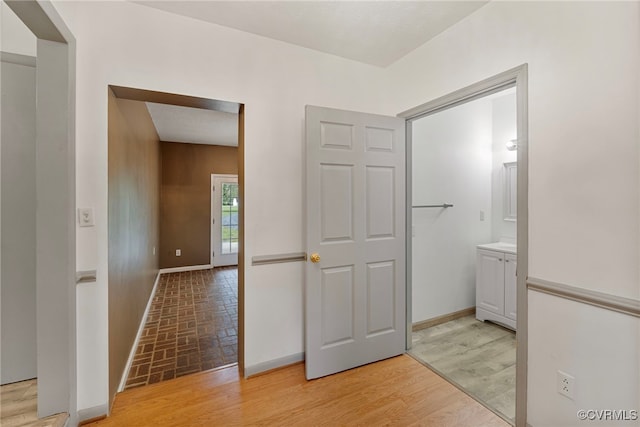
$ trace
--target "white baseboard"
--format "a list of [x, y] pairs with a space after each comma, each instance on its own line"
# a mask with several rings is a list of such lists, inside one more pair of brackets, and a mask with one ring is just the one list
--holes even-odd
[[157, 275], [149, 298], [144, 312], [141, 320], [139, 326], [135, 340], [130, 351], [129, 357], [122, 376], [117, 392], [121, 392], [124, 390], [126, 383], [135, 355], [141, 336], [143, 332], [144, 328], [158, 285], [161, 273], [160, 270]]
[[167, 268], [160, 269], [159, 272], [160, 274], [180, 272], [193, 271], [209, 269], [213, 268], [214, 267], [210, 264], [205, 264], [207, 265], [199, 265], [179, 267]]
[[250, 366], [245, 366], [245, 377], [249, 377], [268, 371], [303, 361], [305, 360], [305, 356], [304, 352], [295, 354], [272, 360], [260, 363]]
[[108, 404], [103, 404], [105, 405], [100, 405], [88, 408], [78, 410], [78, 422], [81, 423], [84, 421], [90, 420], [108, 415]]

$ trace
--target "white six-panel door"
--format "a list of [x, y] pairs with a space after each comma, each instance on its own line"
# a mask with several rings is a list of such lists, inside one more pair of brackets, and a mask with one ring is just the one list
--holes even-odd
[[308, 379], [327, 375], [403, 353], [405, 346], [405, 125], [404, 119], [310, 106], [306, 106], [306, 163], [307, 253], [311, 256], [306, 265], [306, 375]]

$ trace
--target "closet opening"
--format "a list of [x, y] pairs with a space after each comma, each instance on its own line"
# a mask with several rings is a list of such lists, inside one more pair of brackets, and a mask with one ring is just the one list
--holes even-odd
[[520, 400], [526, 391], [526, 365], [522, 360], [526, 346], [526, 211], [527, 197], [526, 178], [527, 156], [525, 104], [526, 89], [523, 85], [524, 66], [502, 75], [503, 81], [485, 81], [401, 114], [407, 118], [408, 150], [408, 237], [409, 304], [407, 346], [410, 354], [512, 424], [526, 408], [526, 400]]

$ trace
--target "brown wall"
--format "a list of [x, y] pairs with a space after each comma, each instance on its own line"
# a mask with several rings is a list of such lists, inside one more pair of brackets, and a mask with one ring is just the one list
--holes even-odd
[[[117, 99], [109, 89], [108, 112], [108, 221], [109, 245], [108, 253], [109, 279], [108, 287], [109, 327], [109, 395], [111, 404], [123, 372], [158, 271], [159, 221], [160, 142], [144, 102]], [[152, 254], [155, 246], [157, 255]]]
[[[160, 228], [160, 267], [165, 268], [198, 265], [210, 264], [211, 182], [211, 174], [238, 174], [238, 156], [236, 147], [231, 147], [162, 142], [161, 147], [162, 170]], [[181, 249], [182, 255], [178, 257], [174, 256], [176, 249]]]

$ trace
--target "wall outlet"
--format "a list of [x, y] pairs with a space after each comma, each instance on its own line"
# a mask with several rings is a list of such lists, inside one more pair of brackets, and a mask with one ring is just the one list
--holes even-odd
[[574, 399], [575, 385], [575, 378], [567, 373], [557, 370], [557, 392], [573, 400]]
[[175, 254], [177, 256], [181, 256], [181, 249], [176, 249]]

